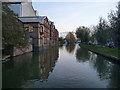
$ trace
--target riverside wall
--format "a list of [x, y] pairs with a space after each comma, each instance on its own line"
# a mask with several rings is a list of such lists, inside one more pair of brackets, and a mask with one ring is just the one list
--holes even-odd
[[13, 55], [11, 56], [15, 56], [23, 54], [29, 52], [33, 51], [32, 45], [29, 45], [23, 48], [19, 48], [15, 47], [13, 49]]

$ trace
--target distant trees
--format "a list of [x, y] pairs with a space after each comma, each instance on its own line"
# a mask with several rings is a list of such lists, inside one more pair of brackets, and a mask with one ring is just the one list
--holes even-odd
[[82, 26], [76, 29], [76, 33], [77, 39], [78, 37], [81, 41], [82, 42], [88, 42], [90, 37], [90, 29], [86, 27]]
[[74, 32], [69, 32], [66, 36], [66, 38], [65, 38], [68, 43], [74, 43], [75, 41], [75, 37], [73, 33]]
[[8, 8], [7, 4], [2, 4], [2, 42], [4, 49], [9, 50], [13, 50], [11, 49], [15, 46], [17, 47], [22, 46], [22, 47], [28, 44], [28, 41], [26, 37], [25, 36], [26, 33], [23, 29], [21, 23], [17, 20], [17, 16], [13, 11]]
[[90, 39], [93, 43], [95, 39], [96, 41], [97, 39], [98, 44], [104, 45], [108, 43], [109, 42], [114, 42], [115, 46], [119, 48], [120, 48], [120, 2], [118, 2], [117, 10], [116, 11], [112, 11], [111, 14], [110, 12], [108, 16], [109, 22], [102, 18], [102, 16], [99, 20], [99, 22], [95, 27], [94, 25], [93, 30], [94, 31], [90, 32], [91, 30], [88, 28], [83, 26], [76, 29], [76, 34], [77, 38], [81, 40], [81, 42], [88, 42]]
[[59, 40], [60, 44], [64, 44], [65, 42], [64, 38], [63, 37], [59, 37]]

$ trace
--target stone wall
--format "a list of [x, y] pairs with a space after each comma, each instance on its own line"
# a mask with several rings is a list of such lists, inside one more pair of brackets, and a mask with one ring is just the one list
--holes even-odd
[[15, 56], [23, 54], [27, 52], [29, 52], [33, 51], [32, 45], [29, 45], [24, 48], [20, 48], [14, 47], [13, 52], [13, 56]]

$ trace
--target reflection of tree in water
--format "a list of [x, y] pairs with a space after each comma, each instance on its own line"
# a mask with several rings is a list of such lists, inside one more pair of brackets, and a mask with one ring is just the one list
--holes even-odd
[[75, 48], [75, 44], [67, 45], [69, 44], [66, 45], [66, 49], [69, 53], [73, 53]]
[[60, 44], [59, 47], [61, 50], [63, 48], [64, 44]]
[[110, 88], [113, 87], [119, 87], [120, 89], [120, 65], [113, 65], [111, 69], [111, 70], [110, 74], [111, 72], [109, 82], [108, 88], [109, 86]]
[[94, 65], [93, 65], [96, 70], [97, 68], [97, 72], [99, 72], [99, 77], [102, 81], [103, 80], [109, 77], [109, 73], [111, 68], [111, 63], [110, 65], [109, 61], [105, 60], [105, 58], [99, 55], [98, 55], [95, 61], [94, 60]]
[[120, 87], [120, 65], [116, 64], [112, 62], [111, 62], [102, 56], [98, 55], [96, 59], [93, 59], [94, 61], [91, 60], [90, 62], [92, 63], [94, 67], [97, 71], [100, 79], [103, 80], [108, 80], [108, 85], [106, 86], [111, 88], [114, 87]]
[[79, 62], [84, 62], [89, 60], [90, 56], [90, 54], [87, 49], [82, 48], [78, 48], [76, 52], [76, 57]]
[[[37, 79], [41, 81], [47, 81], [49, 74], [49, 72], [52, 72], [56, 62], [59, 56], [59, 51], [58, 47], [52, 47], [54, 48], [45, 49], [47, 50], [42, 50], [42, 52], [34, 52], [32, 56], [31, 55], [31, 53], [28, 53], [26, 57], [24, 58], [24, 55], [18, 56], [16, 60], [16, 57], [11, 63], [12, 66], [8, 67], [7, 65], [8, 65], [6, 62], [3, 66], [4, 73], [3, 71], [2, 75], [3, 73], [3, 88], [16, 87], [20, 87], [21, 85], [29, 80], [32, 80]], [[19, 65], [20, 64], [16, 64], [19, 63], [23, 56], [24, 60], [25, 58], [26, 59], [24, 64], [24, 62]], [[29, 57], [30, 55], [31, 57]], [[10, 83], [11, 82], [13, 83]]]

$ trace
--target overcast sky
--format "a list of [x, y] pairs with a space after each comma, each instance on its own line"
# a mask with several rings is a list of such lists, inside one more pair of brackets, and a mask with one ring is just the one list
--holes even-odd
[[108, 2], [108, 0], [105, 2], [101, 1], [103, 2], [35, 2], [32, 3], [34, 8], [35, 9], [37, 10], [40, 16], [46, 16], [55, 23], [56, 28], [60, 31], [58, 32], [66, 32], [73, 31], [75, 32], [77, 27], [81, 26], [85, 26], [90, 27], [92, 25], [96, 25], [98, 22], [100, 16], [101, 18], [101, 16], [106, 19], [107, 19], [108, 13], [110, 13], [111, 10], [116, 10], [117, 2], [112, 2], [115, 0], [113, 0], [110, 2]]

